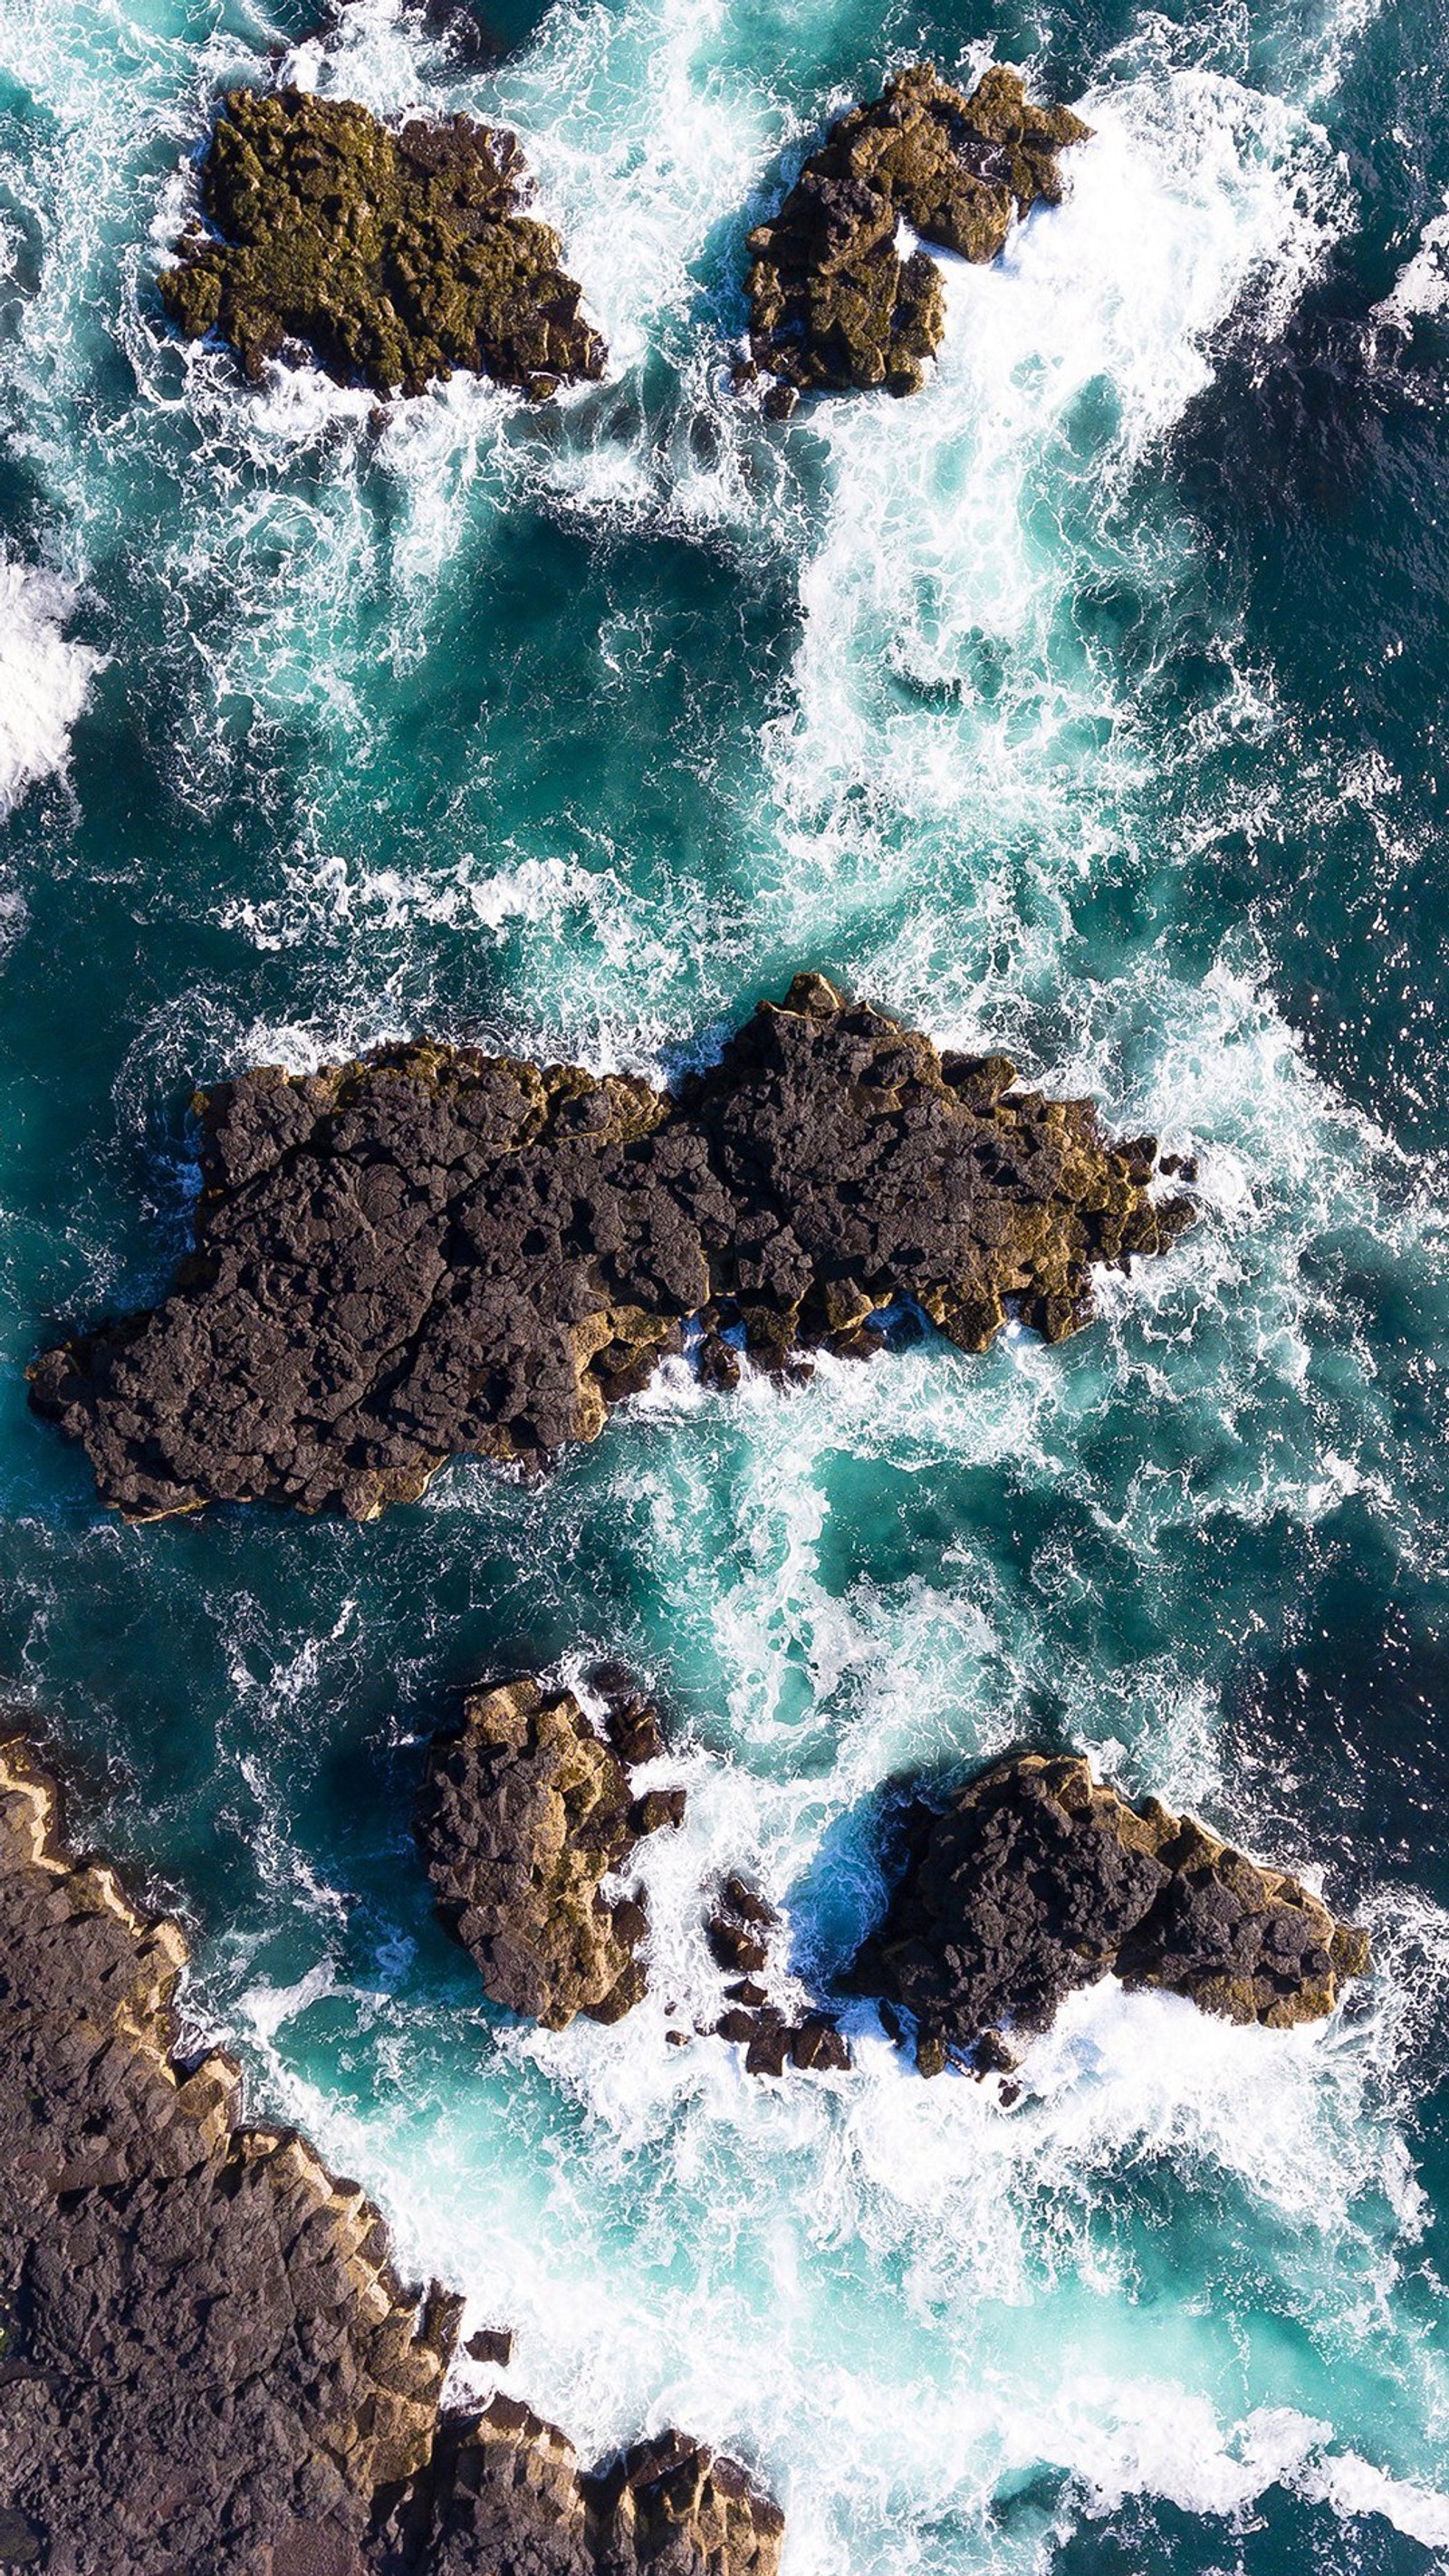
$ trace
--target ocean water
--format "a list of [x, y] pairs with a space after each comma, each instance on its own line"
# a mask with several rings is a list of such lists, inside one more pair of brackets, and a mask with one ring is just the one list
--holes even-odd
[[[517, 2327], [509, 2386], [561, 2420], [587, 2455], [673, 2420], [754, 2462], [788, 2510], [787, 2576], [1408, 2576], [1449, 2560], [1449, 1662], [1446, 1491], [1445, 625], [1449, 610], [1449, 38], [1439, 0], [893, 0], [508, 0], [497, 58], [465, 66], [398, 0], [351, 0], [319, 31], [302, 0], [0, 0], [0, 933], [4, 933], [0, 1668], [8, 1697], [67, 1762], [81, 1827], [143, 1872], [192, 1930], [191, 2020], [240, 2053], [258, 2110], [296, 2119], [387, 2208], [407, 2262], [464, 2288], [469, 2321]], [[21, 1371], [58, 1322], [146, 1301], [168, 1277], [194, 1188], [189, 1087], [258, 1059], [303, 1065], [420, 1028], [608, 1064], [675, 1068], [801, 965], [823, 967], [952, 1044], [987, 1044], [1200, 1162], [1201, 1222], [1062, 1349], [1010, 1335], [984, 1360], [929, 1345], [725, 1398], [672, 1369], [542, 1484], [455, 1464], [420, 1504], [367, 1529], [244, 1512], [127, 1531], [97, 1510], [82, 1458], [27, 1414]], [[1319, 1883], [1374, 1934], [1376, 1971], [1326, 2027], [1235, 2031], [1170, 1998], [1083, 1994], [1031, 2052], [1016, 2107], [963, 2078], [921, 2083], [859, 2008], [848, 2077], [762, 2085], [722, 2042], [662, 2043], [709, 1995], [699, 1888], [739, 1865], [789, 1908], [801, 1977], [829, 1976], [879, 1902], [875, 1834], [885, 1783], [1023, 1740], [1079, 1746], [1130, 1793], [1153, 1789]], [[388, 410], [291, 369], [248, 391], [225, 354], [165, 338], [153, 280], [187, 208], [210, 97], [272, 67], [380, 110], [462, 107], [514, 123], [612, 350], [609, 380], [539, 412], [472, 380]], [[948, 262], [949, 336], [918, 399], [859, 398], [768, 425], [727, 391], [747, 233], [834, 110], [918, 54], [966, 77], [996, 53], [1091, 119], [1062, 209], [1038, 212], [989, 271]], [[495, 2014], [433, 1920], [408, 1821], [426, 1739], [468, 1681], [520, 1667], [576, 1675], [601, 1653], [626, 1657], [662, 1697], [688, 1821], [641, 1852], [654, 1923], [651, 1999], [619, 2027], [542, 2035]]]

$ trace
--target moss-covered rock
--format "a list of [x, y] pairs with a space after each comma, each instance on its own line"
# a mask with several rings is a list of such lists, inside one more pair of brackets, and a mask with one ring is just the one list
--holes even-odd
[[921, 2070], [938, 2073], [951, 2050], [975, 2054], [978, 2065], [1002, 2065], [1001, 2027], [1021, 2036], [1045, 2030], [1067, 1992], [1114, 1972], [1128, 1987], [1170, 1990], [1231, 2021], [1283, 2028], [1332, 2011], [1343, 1979], [1365, 1973], [1368, 1936], [1334, 1918], [1322, 1901], [1289, 1875], [1257, 1863], [1151, 1796], [1136, 1805], [1094, 1780], [1084, 1758], [1027, 1756], [995, 1765], [958, 1793], [943, 1811], [920, 1803], [905, 1817], [903, 1863], [886, 1920], [856, 1956], [849, 1986], [905, 2007], [916, 2019]]
[[338, 380], [412, 394], [459, 368], [484, 373], [542, 400], [567, 379], [600, 377], [606, 354], [600, 337], [579, 314], [580, 288], [562, 271], [558, 235], [521, 211], [529, 185], [515, 136], [460, 115], [434, 125], [414, 119], [395, 131], [357, 104], [289, 90], [270, 95], [238, 89], [224, 98], [203, 164], [201, 202], [214, 234], [195, 228], [180, 244], [177, 265], [159, 279], [161, 298], [181, 333], [194, 338], [216, 331], [236, 348], [250, 379], [290, 341], [303, 342]]
[[788, 391], [884, 387], [897, 395], [915, 391], [943, 333], [945, 308], [939, 270], [922, 250], [901, 258], [896, 243], [901, 219], [924, 241], [982, 263], [1000, 253], [1014, 216], [1061, 199], [1057, 151], [1089, 137], [1091, 129], [1069, 111], [1029, 102], [1019, 74], [993, 66], [968, 98], [943, 82], [928, 64], [895, 75], [879, 99], [843, 117], [808, 162], [775, 218], [750, 234], [751, 351], [754, 363]]

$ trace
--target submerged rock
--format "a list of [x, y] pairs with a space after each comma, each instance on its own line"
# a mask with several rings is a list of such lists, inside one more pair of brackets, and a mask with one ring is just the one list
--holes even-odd
[[202, 205], [212, 231], [192, 230], [158, 284], [167, 312], [185, 337], [216, 331], [236, 348], [251, 379], [290, 341], [303, 342], [338, 380], [414, 395], [458, 368], [477, 371], [543, 399], [567, 379], [601, 377], [607, 355], [599, 335], [579, 316], [580, 288], [562, 271], [558, 235], [520, 210], [528, 195], [527, 173], [515, 137], [460, 114], [436, 124], [413, 120], [393, 130], [356, 103], [287, 90], [269, 95], [239, 88], [224, 98], [202, 166]]
[[795, 391], [883, 387], [899, 395], [919, 390], [924, 362], [939, 346], [946, 316], [940, 271], [920, 249], [902, 257], [896, 243], [901, 220], [923, 241], [984, 263], [1001, 252], [1013, 220], [1039, 201], [1055, 206], [1063, 193], [1056, 155], [1062, 148], [1088, 139], [1092, 130], [1070, 111], [1029, 102], [1019, 74], [993, 66], [967, 98], [923, 63], [895, 75], [879, 100], [855, 109], [832, 126], [824, 146], [811, 156], [776, 216], [749, 235], [752, 363]]
[[927, 1038], [812, 976], [797, 977], [783, 1009], [764, 1002], [711, 1069], [669, 1095], [641, 1080], [421, 1043], [306, 1076], [262, 1068], [198, 1096], [202, 1170], [193, 1251], [164, 1304], [51, 1349], [31, 1370], [33, 1403], [86, 1446], [104, 1502], [141, 1521], [223, 1500], [267, 1500], [367, 1517], [418, 1494], [451, 1454], [531, 1461], [599, 1432], [613, 1403], [641, 1387], [693, 1318], [707, 1347], [728, 1332], [774, 1368], [816, 1345], [858, 1354], [879, 1348], [876, 1314], [907, 1298], [965, 1351], [984, 1351], [1012, 1311], [1055, 1341], [1090, 1315], [1090, 1267], [1163, 1250], [1191, 1219], [1187, 1202], [1149, 1197], [1156, 1141], [1107, 1142], [1092, 1104], [1017, 1090], [1008, 1057], [939, 1055]]
[[669, 2432], [584, 2476], [564, 2435], [506, 2397], [478, 2415], [438, 2411], [463, 2303], [434, 2285], [425, 2295], [398, 2282], [383, 2221], [356, 2184], [335, 2179], [295, 2132], [238, 2125], [239, 2070], [215, 2053], [188, 2067], [175, 2061], [175, 1987], [187, 1953], [178, 1925], [137, 1912], [105, 1865], [78, 1863], [62, 1844], [56, 1790], [22, 1742], [0, 1744], [0, 2561], [77, 2576], [443, 2576], [643, 2576], [776, 2576], [783, 2517], [737, 2464]]
[[[526, 1679], [470, 1697], [461, 1729], [435, 1738], [419, 1803], [417, 1829], [443, 1921], [475, 1960], [492, 2000], [558, 2030], [582, 2013], [607, 2024], [621, 2018], [645, 1993], [645, 1972], [634, 1955], [648, 1925], [643, 1905], [634, 1898], [605, 1899], [601, 1882], [622, 1868], [643, 1833], [683, 1821], [683, 1792], [658, 1791], [634, 1800], [624, 1759], [598, 1735], [572, 1692], [546, 1693], [535, 1680]], [[620, 1732], [635, 1745], [651, 1734], [640, 1703], [633, 1702]]]
[[1154, 1797], [1135, 1805], [1095, 1781], [1084, 1758], [1028, 1756], [998, 1764], [957, 1794], [943, 1813], [919, 1804], [905, 1817], [903, 1869], [884, 1922], [860, 1950], [846, 1981], [851, 1989], [906, 2007], [915, 2018], [921, 2071], [938, 2073], [952, 2051], [967, 2052], [982, 2070], [1012, 2063], [999, 2034], [1044, 2031], [1067, 1993], [1113, 1972], [1128, 1986], [1165, 1988], [1233, 2021], [1285, 2027], [1330, 2013], [1343, 1980], [1368, 1968], [1367, 1935], [1334, 1919], [1322, 1902], [1290, 1876], [1254, 1863], [1190, 1818], [1175, 1816]]

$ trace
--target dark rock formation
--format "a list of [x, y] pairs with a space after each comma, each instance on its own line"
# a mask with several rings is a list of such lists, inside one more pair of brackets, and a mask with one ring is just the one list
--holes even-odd
[[783, 2515], [735, 2463], [674, 2432], [635, 2445], [602, 2471], [583, 2475], [568, 2439], [518, 2401], [499, 2397], [477, 2419], [445, 2422], [428, 2474], [417, 2481], [390, 2518], [386, 2576], [419, 2567], [428, 2576], [647, 2576], [777, 2576], [783, 2530]]
[[139, 1914], [104, 1865], [77, 1864], [61, 1845], [55, 1789], [18, 1740], [0, 1750], [0, 2564], [67, 2576], [569, 2576], [777, 2576], [782, 2517], [736, 2464], [669, 2433], [584, 2477], [563, 2434], [501, 2396], [479, 2417], [438, 2411], [462, 2303], [439, 2290], [404, 2289], [393, 2272], [384, 2224], [355, 2184], [336, 2180], [294, 2132], [237, 2125], [239, 2073], [217, 2054], [188, 2069], [175, 2062], [173, 1997], [186, 1950], [178, 1926]]
[[1026, 2035], [1046, 2029], [1066, 1993], [1114, 1971], [1129, 1987], [1163, 1987], [1233, 2021], [1285, 2027], [1332, 2011], [1342, 1979], [1363, 1974], [1369, 1962], [1366, 1934], [1339, 1922], [1297, 1880], [1247, 1859], [1190, 1818], [1175, 1816], [1153, 1797], [1136, 1806], [1094, 1781], [1085, 1759], [1026, 1757], [998, 1764], [957, 1794], [943, 1813], [919, 1804], [904, 1819], [905, 1864], [885, 1921], [859, 1951], [847, 1981], [852, 1990], [892, 1999], [915, 2016], [922, 2072], [938, 2072], [953, 2052], [966, 2052], [981, 2071], [1013, 2062], [1000, 2030]]
[[31, 1370], [35, 1406], [85, 1443], [104, 1501], [136, 1520], [195, 1509], [212, 1500], [269, 1500], [369, 1517], [419, 1493], [450, 1454], [532, 1460], [599, 1431], [613, 1402], [640, 1387], [692, 1317], [710, 1341], [734, 1326], [765, 1363], [783, 1367], [800, 1348], [870, 1351], [877, 1312], [907, 1297], [964, 1350], [984, 1351], [1012, 1309], [1054, 1341], [1087, 1319], [1090, 1266], [1163, 1250], [1190, 1219], [1186, 1202], [1150, 1200], [1155, 1141], [1108, 1144], [1091, 1103], [1016, 1091], [1009, 1058], [939, 1056], [927, 1038], [803, 975], [782, 1009], [763, 1003], [713, 1068], [669, 1096], [642, 1081], [419, 1043], [307, 1077], [263, 1068], [199, 1096], [202, 1174], [193, 1252], [164, 1304], [52, 1350]]
[[[653, 1792], [634, 1800], [625, 1761], [594, 1730], [577, 1699], [567, 1690], [550, 1695], [528, 1678], [469, 1697], [461, 1729], [435, 1738], [419, 1803], [416, 1826], [442, 1919], [476, 1962], [491, 1999], [554, 2030], [582, 2014], [606, 2023], [620, 2019], [645, 1993], [645, 1975], [635, 1953], [648, 1925], [638, 1899], [605, 1900], [600, 1882], [623, 1866], [643, 1833], [683, 1821], [683, 1791]], [[626, 1705], [619, 1736], [635, 1744], [659, 1741], [654, 1714], [635, 1701]]]
[[851, 2065], [850, 2051], [833, 2016], [814, 2008], [793, 2021], [755, 1976], [772, 1968], [772, 1951], [785, 1927], [782, 1916], [741, 1878], [732, 1874], [725, 1882], [705, 1928], [714, 1962], [728, 1972], [748, 1971], [725, 1989], [728, 2007], [715, 2025], [716, 2034], [746, 2048], [746, 2072], [781, 2078], [788, 2063], [800, 2071], [846, 2071]]
[[939, 269], [923, 251], [900, 257], [896, 236], [901, 218], [924, 241], [985, 263], [1001, 252], [1014, 215], [1024, 216], [1035, 202], [1059, 204], [1063, 189], [1055, 155], [1065, 146], [1088, 139], [1091, 129], [1069, 111], [1031, 104], [1019, 75], [1001, 66], [990, 68], [969, 99], [942, 82], [929, 65], [918, 65], [893, 77], [881, 98], [844, 116], [807, 163], [776, 216], [749, 235], [752, 364], [795, 392], [884, 386], [897, 395], [915, 391], [944, 331], [944, 298]]
[[357, 104], [286, 90], [270, 95], [238, 89], [224, 98], [203, 165], [202, 204], [212, 230], [192, 229], [158, 286], [169, 315], [185, 336], [216, 331], [236, 348], [251, 379], [290, 341], [304, 342], [338, 380], [413, 394], [458, 368], [481, 372], [541, 400], [567, 379], [601, 377], [606, 355], [601, 339], [579, 315], [580, 289], [562, 272], [557, 234], [520, 211], [529, 190], [517, 139], [460, 114], [436, 126], [415, 120], [394, 131]]

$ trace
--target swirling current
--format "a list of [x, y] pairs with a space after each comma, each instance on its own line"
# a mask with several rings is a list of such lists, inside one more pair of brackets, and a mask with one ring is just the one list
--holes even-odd
[[[1446, 1491], [1445, 640], [1449, 615], [1449, 38], [1436, 0], [552, 0], [495, 0], [480, 59], [398, 1], [154, 0], [0, 0], [0, 924], [5, 938], [2, 1666], [9, 1695], [65, 1762], [88, 1833], [142, 1867], [192, 1928], [191, 2018], [242, 2055], [255, 2104], [297, 2120], [383, 2203], [409, 2258], [518, 2331], [509, 2380], [593, 2453], [671, 2420], [751, 2461], [787, 2509], [787, 2576], [1413, 2576], [1449, 2555], [1449, 1548]], [[1015, 1330], [983, 1359], [935, 1343], [720, 1394], [675, 1364], [541, 1482], [460, 1463], [375, 1527], [243, 1511], [132, 1529], [99, 1512], [82, 1457], [27, 1412], [23, 1369], [62, 1321], [146, 1303], [170, 1275], [196, 1185], [190, 1087], [260, 1060], [304, 1067], [416, 1030], [654, 1073], [684, 1064], [801, 966], [819, 967], [954, 1046], [990, 1046], [1198, 1164], [1199, 1223], [1165, 1258], [1104, 1284], [1098, 1321], [1059, 1349]], [[1030, 2054], [1013, 2110], [956, 2076], [923, 2084], [859, 2006], [848, 2078], [770, 2086], [721, 2043], [661, 2044], [704, 1974], [699, 1885], [740, 1864], [789, 1909], [805, 1969], [838, 1963], [880, 1902], [869, 1820], [883, 1782], [1023, 1740], [1066, 1745], [1321, 1883], [1373, 1933], [1375, 1971], [1328, 2025], [1245, 2031], [1108, 1983], [1077, 1996]], [[275, 74], [381, 111], [463, 108], [516, 127], [612, 354], [606, 381], [539, 408], [470, 377], [389, 407], [283, 362], [250, 390], [226, 352], [169, 335], [154, 291], [217, 90]], [[546, 2034], [495, 2012], [434, 1918], [408, 1821], [426, 1739], [466, 1684], [503, 1670], [574, 1672], [623, 1656], [663, 1698], [691, 1798], [684, 1829], [646, 1844], [652, 1993], [622, 2024]], [[961, 77], [1014, 61], [1090, 119], [1061, 209], [1038, 208], [989, 269], [946, 259], [948, 336], [923, 393], [825, 402], [773, 423], [730, 391], [749, 232], [834, 111], [917, 57]]]

